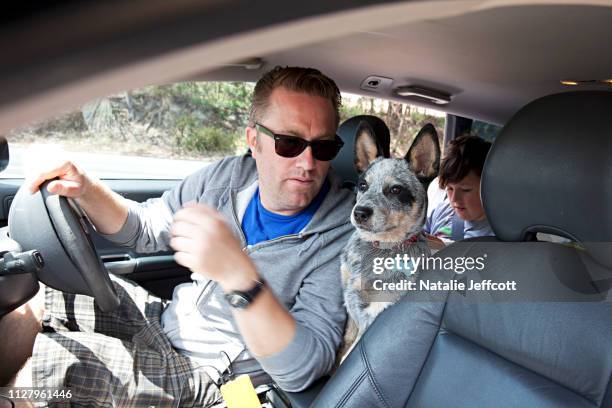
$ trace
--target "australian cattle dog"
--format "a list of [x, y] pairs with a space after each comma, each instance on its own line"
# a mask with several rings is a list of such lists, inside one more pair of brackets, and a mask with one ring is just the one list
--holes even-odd
[[405, 157], [396, 159], [384, 159], [373, 130], [367, 123], [362, 122], [359, 126], [355, 143], [355, 166], [361, 174], [357, 184], [357, 199], [351, 215], [351, 222], [356, 228], [341, 256], [341, 268], [345, 305], [349, 315], [343, 346], [339, 356], [345, 355], [379, 313], [399, 299], [404, 292], [400, 291], [379, 290], [383, 284], [417, 279], [417, 272], [411, 262], [402, 262], [398, 264], [387, 259], [397, 260], [398, 255], [402, 260], [426, 256], [432, 254], [422, 230], [427, 215], [427, 185], [437, 176], [440, 159], [440, 149], [436, 129], [429, 123], [420, 130]]

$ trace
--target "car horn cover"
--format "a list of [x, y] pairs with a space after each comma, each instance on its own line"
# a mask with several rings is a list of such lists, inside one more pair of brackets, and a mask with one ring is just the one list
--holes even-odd
[[99, 308], [105, 311], [114, 310], [119, 304], [119, 299], [106, 269], [101, 261], [89, 236], [89, 231], [92, 226], [77, 205], [71, 200], [61, 196], [52, 194], [47, 191], [48, 182], [43, 184], [38, 192], [31, 194], [27, 186], [22, 186], [14, 198], [9, 216], [9, 236], [21, 245], [24, 251], [36, 248], [42, 255], [46, 266], [37, 274], [40, 281], [51, 287], [65, 292], [88, 295], [94, 297]]

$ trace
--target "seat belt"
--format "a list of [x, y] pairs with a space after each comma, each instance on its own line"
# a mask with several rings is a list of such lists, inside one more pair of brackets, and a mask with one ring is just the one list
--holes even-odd
[[457, 215], [454, 211], [452, 217], [451, 235], [450, 239], [455, 242], [459, 241], [464, 239], [464, 220], [457, 216]]

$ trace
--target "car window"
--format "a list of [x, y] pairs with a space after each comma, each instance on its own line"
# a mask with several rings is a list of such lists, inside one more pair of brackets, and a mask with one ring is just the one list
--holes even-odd
[[477, 120], [474, 120], [472, 124], [471, 131], [472, 134], [480, 137], [492, 143], [497, 137], [501, 131], [502, 127], [497, 125]]
[[50, 119], [28, 125], [10, 132], [8, 136], [11, 152], [10, 166], [0, 177], [24, 177], [28, 169], [42, 160], [54, 159], [58, 155], [68, 156], [86, 168], [92, 174], [101, 178], [119, 178], [180, 179], [220, 157], [246, 150], [243, 140], [243, 129], [246, 122], [253, 84], [244, 82], [186, 82], [168, 85], [154, 86], [124, 92], [93, 100], [78, 109], [65, 112]]
[[[9, 167], [0, 174], [0, 178], [21, 178], [35, 172], [47, 161], [69, 158], [97, 177], [107, 179], [179, 179], [224, 156], [247, 152], [244, 134], [254, 84], [245, 82], [182, 82], [127, 91], [90, 101], [80, 108], [64, 112], [52, 118], [16, 129], [8, 133], [11, 155]], [[419, 129], [426, 123], [433, 123], [443, 141], [444, 113], [386, 100], [343, 93], [341, 121], [356, 115], [367, 114], [379, 116], [389, 125], [391, 136], [391, 154], [403, 157]]]
[[390, 149], [392, 157], [402, 157], [407, 153], [408, 149], [419, 130], [427, 123], [431, 123], [436, 129], [441, 147], [443, 143], [446, 113], [432, 109], [428, 109], [404, 103], [383, 99], [343, 93], [343, 106], [341, 112], [341, 122], [351, 117], [359, 115], [374, 115], [382, 119], [389, 128], [391, 140]]

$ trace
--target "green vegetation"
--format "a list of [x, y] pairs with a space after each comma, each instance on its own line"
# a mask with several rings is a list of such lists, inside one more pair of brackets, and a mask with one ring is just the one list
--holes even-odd
[[175, 149], [198, 153], [203, 155], [210, 154], [230, 154], [234, 152], [238, 138], [237, 134], [231, 134], [223, 129], [212, 126], [203, 126], [191, 116], [183, 116], [178, 120], [175, 135], [176, 144]]

